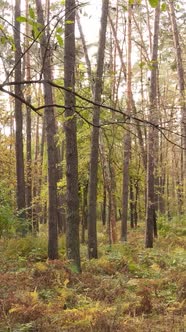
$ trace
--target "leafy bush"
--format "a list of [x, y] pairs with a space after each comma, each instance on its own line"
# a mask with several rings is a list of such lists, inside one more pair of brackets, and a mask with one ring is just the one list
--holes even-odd
[[6, 183], [1, 182], [0, 185], [0, 237], [9, 237], [14, 234], [20, 235], [24, 235], [28, 232], [29, 228], [30, 221], [28, 221], [22, 218], [19, 218], [19, 216], [15, 214], [15, 212], [13, 208], [14, 204], [13, 199], [14, 201], [14, 193], [8, 188], [7, 187]]
[[10, 257], [19, 257], [22, 259], [26, 258], [25, 259], [33, 262], [45, 260], [47, 257], [47, 238], [34, 237], [30, 235], [23, 238], [19, 238], [19, 239], [15, 238], [9, 239], [7, 243], [7, 249], [6, 247], [5, 255], [6, 255]]
[[13, 233], [15, 229], [15, 225], [17, 221], [16, 217], [14, 215], [12, 208], [12, 198], [8, 188], [7, 188], [6, 184], [5, 184], [1, 182], [0, 185], [0, 237], [5, 236], [7, 236]]

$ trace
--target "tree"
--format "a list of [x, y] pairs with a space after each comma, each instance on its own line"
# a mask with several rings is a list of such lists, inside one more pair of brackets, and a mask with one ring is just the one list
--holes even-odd
[[[123, 241], [127, 241], [127, 228], [128, 212], [128, 208], [129, 186], [129, 167], [131, 151], [131, 136], [129, 131], [126, 131], [124, 135], [124, 150], [123, 171], [123, 182], [122, 203], [122, 211], [121, 232], [121, 240]], [[131, 19], [132, 7], [130, 1], [128, 3], [128, 10], [127, 29], [128, 27], [127, 36], [127, 77], [126, 75], [127, 81], [127, 114], [130, 116], [132, 109], [132, 100], [131, 79], [131, 54], [132, 50], [131, 33]]]
[[[182, 119], [181, 122], [182, 142], [182, 146], [184, 150], [182, 151], [181, 162], [181, 187], [182, 187], [181, 191], [185, 190], [185, 184], [184, 182], [186, 178], [186, 103], [185, 99], [186, 97], [185, 90], [185, 86], [184, 69], [182, 57], [182, 51], [180, 41], [176, 18], [174, 7], [174, 1], [170, 0], [169, 1], [169, 10], [171, 23], [174, 45], [176, 56], [176, 63], [178, 79], [178, 84], [180, 97], [181, 115]], [[181, 200], [183, 200], [183, 192], [179, 194], [181, 194]]]
[[[156, 213], [158, 204], [160, 213], [167, 214], [168, 218], [183, 211], [183, 171], [184, 153], [180, 153], [180, 147], [184, 148], [185, 85], [183, 67], [185, 61], [183, 52], [179, 53], [184, 35], [183, 26], [184, 15], [180, 15], [175, 26], [171, 5], [169, 14], [163, 3], [159, 33], [157, 27], [158, 21], [157, 6], [154, 30], [154, 40], [152, 35], [153, 11], [146, 0], [146, 6], [128, 3], [129, 9], [120, 6], [118, 1], [110, 8], [109, 27], [107, 31], [108, 1], [103, 1], [102, 18], [98, 52], [94, 52], [97, 44], [88, 44], [86, 32], [82, 33], [84, 15], [81, 28], [80, 20], [86, 7], [81, 8], [77, 17], [82, 45], [79, 39], [74, 37], [74, 15], [78, 6], [73, 1], [66, 2], [66, 16], [64, 20], [64, 7], [55, 2], [50, 7], [50, 0], [45, 0], [45, 15], [42, 11], [42, 1], [37, 1], [38, 23], [34, 9], [26, 7], [28, 15], [17, 18], [22, 24], [20, 31], [19, 44], [24, 41], [25, 48], [15, 50], [19, 52], [15, 65], [12, 61], [15, 49], [9, 22], [7, 18], [7, 6], [0, 19], [1, 26], [0, 33], [1, 49], [0, 53], [6, 80], [0, 84], [0, 91], [8, 93], [10, 97], [8, 106], [2, 101], [0, 124], [3, 139], [14, 131], [14, 119], [11, 113], [14, 106], [13, 98], [16, 98], [15, 106], [26, 105], [23, 131], [27, 134], [21, 148], [25, 153], [25, 171], [29, 193], [32, 185], [32, 197], [26, 194], [27, 208], [33, 206], [32, 219], [35, 223], [41, 215], [43, 224], [48, 218], [46, 211], [47, 204], [49, 209], [49, 255], [52, 259], [57, 257], [57, 230], [62, 230], [62, 225], [56, 215], [61, 215], [60, 206], [67, 208], [68, 219], [67, 232], [67, 256], [80, 272], [79, 235], [79, 219], [82, 219], [82, 239], [86, 242], [87, 204], [89, 212], [88, 246], [89, 258], [98, 257], [96, 222], [101, 216], [101, 204], [104, 203], [103, 218], [107, 217], [109, 230], [114, 231], [117, 218], [116, 208], [123, 209], [122, 232], [122, 240], [127, 241], [127, 220], [130, 208], [132, 225], [136, 224], [138, 214], [138, 221], [143, 220], [147, 207], [146, 232], [146, 246], [152, 247], [156, 229]], [[64, 178], [64, 162], [60, 159], [66, 146], [67, 183]], [[20, 66], [22, 73], [13, 81], [14, 70]], [[26, 166], [31, 160], [34, 177], [29, 184], [31, 176], [30, 168]], [[47, 137], [47, 152], [44, 143], [44, 126]], [[33, 37], [23, 26], [33, 28]], [[2, 182], [4, 166], [8, 158], [5, 156], [0, 182]], [[115, 240], [114, 232], [110, 232], [110, 243]], [[30, 122], [31, 109], [40, 115], [32, 114], [32, 126]], [[170, 21], [171, 16], [174, 45], [173, 46]], [[42, 210], [38, 209], [40, 202], [46, 207]], [[67, 184], [67, 205], [64, 199]], [[9, 144], [11, 150], [14, 143], [12, 139]], [[11, 179], [3, 180], [8, 186]], [[63, 196], [57, 195], [57, 180], [59, 192]], [[150, 0], [154, 7], [157, 0]], [[148, 145], [148, 168], [146, 153]], [[90, 178], [87, 171], [90, 163]], [[122, 200], [122, 179], [123, 181], [123, 203]], [[146, 183], [148, 179], [148, 187], [146, 193]], [[158, 58], [157, 45], [160, 53]], [[28, 125], [26, 130], [26, 115]], [[182, 122], [180, 131], [180, 117]], [[47, 179], [47, 165], [49, 169]], [[14, 85], [17, 90], [14, 94]], [[177, 50], [172, 52], [174, 46]], [[63, 81], [65, 75], [65, 87]]]
[[67, 184], [66, 201], [67, 205], [66, 228], [66, 247], [67, 257], [79, 272], [81, 270], [80, 257], [79, 230], [79, 208], [78, 185], [78, 160], [77, 145], [76, 128], [75, 105], [75, 95], [70, 91], [74, 92], [75, 86], [75, 13], [76, 7], [75, 0], [66, 0], [65, 5], [65, 35], [64, 58], [64, 77], [65, 97], [65, 112], [66, 120], [65, 125], [66, 147], [66, 172]]
[[148, 147], [147, 176], [147, 207], [146, 226], [145, 245], [148, 249], [153, 247], [153, 234], [156, 229], [156, 199], [157, 197], [155, 193], [155, 171], [157, 163], [156, 164], [157, 159], [156, 157], [157, 153], [156, 148], [157, 150], [157, 141], [158, 139], [156, 126], [158, 122], [157, 107], [157, 79], [158, 57], [158, 42], [159, 30], [160, 8], [160, 4], [155, 8], [154, 30], [151, 65], [152, 67], [151, 71], [150, 84], [150, 97], [149, 95], [150, 103], [150, 113], [149, 118], [150, 122], [154, 125], [149, 127], [148, 139], [147, 143]]
[[[16, 133], [16, 166], [17, 188], [17, 207], [19, 216], [24, 219], [26, 217], [25, 210], [26, 206], [25, 199], [25, 188], [24, 167], [23, 144], [23, 139], [22, 130], [23, 126], [22, 107], [22, 102], [16, 98], [15, 101], [15, 111]], [[20, 82], [22, 76], [21, 63], [20, 59], [22, 54], [20, 42], [20, 23], [16, 20], [20, 15], [20, 0], [16, 0], [15, 7], [15, 27], [14, 31], [15, 55], [15, 82]], [[15, 95], [22, 97], [22, 90], [20, 85], [16, 83], [15, 88]], [[25, 234], [26, 230], [23, 225], [23, 235]]]
[[[29, 221], [29, 228], [31, 232], [32, 230], [32, 206], [31, 208], [32, 202], [32, 146], [31, 142], [32, 138], [31, 133], [31, 110], [28, 106], [26, 109], [26, 163], [26, 199], [27, 213], [27, 217]], [[31, 79], [30, 57], [30, 53], [29, 50], [26, 54], [25, 59], [25, 72], [26, 80], [30, 81]], [[28, 88], [26, 92], [26, 98], [30, 104], [31, 102], [31, 90], [29, 85]], [[28, 37], [30, 30], [28, 22], [26, 22], [26, 34]], [[29, 7], [28, 0], [26, 2], [26, 15], [28, 19]], [[28, 46], [28, 40], [26, 40], [25, 47], [26, 49]]]
[[[88, 255], [90, 259], [98, 257], [97, 248], [97, 238], [96, 215], [97, 189], [97, 184], [98, 162], [99, 140], [99, 127], [100, 111], [100, 107], [94, 104], [93, 119], [93, 124], [91, 140], [90, 166], [90, 178], [89, 182], [88, 205]], [[102, 5], [101, 27], [100, 28], [99, 42], [97, 60], [97, 66], [95, 82], [94, 93], [94, 99], [95, 103], [101, 103], [102, 83], [103, 68], [104, 62], [104, 57], [106, 37], [107, 18], [108, 14], [108, 10], [109, 0], [103, 0]]]
[[[49, 197], [48, 206], [48, 255], [49, 259], [56, 259], [58, 256], [58, 243], [57, 220], [57, 179], [56, 158], [57, 160], [56, 151], [56, 144], [55, 139], [56, 129], [54, 111], [54, 106], [46, 106], [49, 105], [53, 105], [53, 101], [52, 86], [46, 82], [52, 79], [51, 66], [51, 56], [49, 44], [49, 39], [47, 40], [46, 32], [45, 29], [42, 33], [40, 43], [41, 54], [42, 64], [42, 72], [44, 79], [43, 87], [44, 87], [45, 110], [44, 117], [45, 115], [46, 126], [47, 148], [48, 170], [48, 193]], [[37, 13], [38, 21], [43, 28], [44, 26], [44, 19], [42, 5], [40, 0], [36, 0]]]

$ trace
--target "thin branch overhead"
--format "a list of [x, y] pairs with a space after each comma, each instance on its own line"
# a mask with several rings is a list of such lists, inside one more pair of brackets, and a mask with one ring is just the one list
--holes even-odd
[[[99, 128], [110, 125], [126, 124], [128, 120], [134, 120], [144, 125], [152, 126], [156, 129], [160, 131], [164, 138], [170, 143], [182, 149], [184, 149], [182, 146], [174, 142], [168, 138], [164, 132], [166, 131], [179, 137], [183, 137], [183, 135], [173, 131], [165, 127], [163, 127], [145, 119], [139, 118], [133, 115], [129, 115], [123, 110], [116, 108], [100, 103], [98, 103], [70, 89], [68, 89], [61, 85], [56, 83], [55, 81], [45, 80], [37, 79], [39, 80], [25, 80], [18, 82], [5, 82], [2, 84], [0, 84], [0, 91], [20, 100], [24, 104], [40, 116], [43, 114], [38, 111], [52, 107], [61, 108], [65, 110], [67, 107], [64, 105], [56, 103], [49, 105], [44, 104], [40, 106], [36, 107], [32, 104], [27, 101], [24, 97], [18, 96], [14, 93], [4, 88], [7, 86], [23, 85], [38, 84], [48, 83], [53, 87], [63, 91], [66, 91], [74, 95], [78, 98], [90, 104], [94, 107], [96, 107], [111, 111], [112, 111], [123, 116], [123, 120], [115, 121], [109, 121], [96, 125], [94, 124], [83, 116], [80, 111], [78, 111], [79, 107], [75, 108], [75, 113], [86, 122], [91, 126], [95, 126]], [[89, 110], [92, 108], [83, 106], [83, 110]]]

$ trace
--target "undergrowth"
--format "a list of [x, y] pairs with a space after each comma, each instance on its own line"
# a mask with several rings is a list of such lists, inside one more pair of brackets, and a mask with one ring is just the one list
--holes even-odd
[[144, 228], [140, 227], [136, 230], [130, 231], [128, 243], [108, 246], [106, 238], [101, 235], [99, 240], [99, 259], [87, 261], [87, 249], [85, 245], [81, 246], [82, 262], [82, 274], [74, 273], [66, 259], [64, 253], [65, 243], [62, 237], [59, 242], [60, 259], [53, 261], [47, 261], [47, 239], [44, 232], [38, 238], [30, 236], [24, 238], [4, 239], [0, 240], [0, 332], [10, 332], [30, 331], [37, 332], [66, 332], [70, 331], [79, 332], [107, 332], [111, 331], [140, 332], [184, 332], [184, 319], [186, 311], [186, 270], [185, 251], [186, 244], [183, 225], [160, 224], [159, 230], [160, 236], [155, 242], [153, 249], [144, 250], [143, 243]]

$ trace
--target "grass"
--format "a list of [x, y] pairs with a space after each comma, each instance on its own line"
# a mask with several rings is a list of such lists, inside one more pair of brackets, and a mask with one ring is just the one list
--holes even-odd
[[130, 231], [128, 243], [123, 244], [119, 243], [111, 247], [107, 245], [106, 236], [102, 234], [100, 225], [99, 230], [99, 259], [88, 261], [86, 257], [87, 249], [85, 245], [81, 246], [82, 260], [82, 274], [77, 274], [72, 271], [69, 264], [65, 259], [64, 252], [64, 239], [60, 238], [60, 259], [55, 261], [48, 261], [46, 256], [47, 250], [47, 241], [44, 231], [40, 237], [36, 238], [30, 236], [20, 239], [0, 240], [0, 332], [8, 331], [15, 332], [19, 331], [48, 332], [52, 331], [57, 332], [79, 331], [104, 332], [119, 331], [132, 332], [184, 332], [184, 319], [186, 311], [186, 266], [185, 253], [186, 243], [183, 225], [160, 225], [160, 236], [155, 242], [153, 249], [144, 249], [143, 244], [144, 230], [142, 226], [135, 230]]

